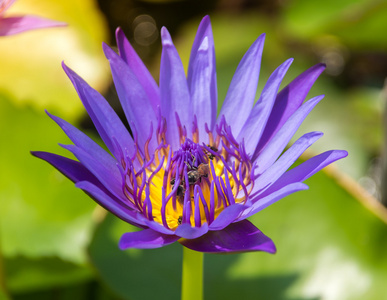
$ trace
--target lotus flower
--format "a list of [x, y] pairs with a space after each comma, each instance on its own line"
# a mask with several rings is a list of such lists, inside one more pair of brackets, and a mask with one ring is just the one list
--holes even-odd
[[52, 27], [65, 26], [66, 24], [62, 22], [53, 21], [39, 17], [26, 15], [23, 16], [5, 17], [4, 16], [5, 11], [16, 1], [14, 0], [0, 0], [0, 36], [5, 36], [17, 34], [25, 31], [43, 28]]
[[154, 80], [119, 28], [116, 33], [119, 55], [105, 44], [103, 48], [110, 65], [115, 86], [132, 133], [129, 132], [105, 99], [73, 71], [63, 64], [64, 69], [74, 86], [109, 153], [83, 133], [59, 117], [49, 114], [75, 144], [62, 146], [73, 154], [79, 161], [45, 152], [33, 152], [34, 155], [50, 163], [111, 213], [142, 230], [123, 234], [119, 242], [119, 248], [158, 248], [177, 241], [186, 247], [200, 252], [223, 253], [254, 251], [276, 252], [274, 242], [246, 219], [266, 207], [290, 194], [307, 188], [303, 181], [329, 164], [346, 156], [347, 151], [333, 150], [320, 154], [289, 170], [292, 165], [307, 148], [322, 136], [322, 132], [311, 132], [304, 135], [283, 152], [292, 137], [302, 122], [323, 96], [318, 96], [303, 103], [308, 91], [325, 67], [322, 63], [312, 67], [297, 77], [279, 92], [280, 83], [294, 59], [287, 60], [273, 72], [264, 87], [258, 100], [254, 105], [265, 35], [260, 35], [245, 54], [235, 72], [220, 112], [217, 117], [217, 92], [214, 45], [209, 16], [203, 18], [193, 43], [187, 76], [167, 28], [161, 30], [162, 48], [159, 86]]

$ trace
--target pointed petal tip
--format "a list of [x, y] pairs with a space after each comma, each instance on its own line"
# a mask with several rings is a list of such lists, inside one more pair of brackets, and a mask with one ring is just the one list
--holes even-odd
[[119, 51], [121, 51], [120, 46], [126, 42], [128, 42], [130, 44], [122, 28], [121, 27], [117, 27], [116, 32], [115, 30], [116, 43], [119, 49]]
[[211, 24], [211, 23], [209, 15], [207, 15], [203, 17], [199, 25], [199, 28], [203, 27], [207, 28], [212, 25]]
[[[55, 165], [50, 158], [50, 157], [52, 158], [53, 156], [56, 157], [60, 157], [60, 156], [59, 155], [44, 151], [30, 151], [30, 154], [35, 157], [47, 162], [51, 164], [56, 168], [56, 166]], [[61, 170], [58, 169], [59, 168], [57, 168], [60, 172]], [[65, 157], [61, 157], [62, 158], [64, 158]]]
[[118, 38], [118, 36], [122, 36], [123, 33], [124, 35], [122, 28], [121, 27], [117, 27], [115, 33], [117, 40]]
[[30, 154], [35, 157], [40, 158], [40, 154], [43, 152], [40, 151], [30, 151]]
[[340, 158], [344, 158], [348, 156], [349, 155], [348, 151], [344, 150], [336, 150], [337, 153]]
[[267, 248], [264, 251], [270, 254], [275, 254], [277, 253], [277, 249], [273, 241], [272, 240], [270, 244], [270, 242], [267, 244], [269, 244]]
[[295, 58], [290, 58], [286, 60], [285, 63], [289, 64], [293, 63], [294, 59]]
[[319, 63], [311, 67], [302, 73], [301, 75], [304, 74], [308, 74], [308, 76], [316, 77], [317, 80], [317, 78], [326, 68], [326, 64], [324, 63]]
[[127, 249], [129, 248], [127, 247], [126, 247], [125, 243], [121, 241], [123, 240], [121, 238], [118, 243], [118, 246], [121, 251], [123, 251]]
[[[51, 164], [52, 164], [52, 159], [51, 161], [50, 157], [60, 157], [59, 155], [44, 151], [30, 151], [30, 154], [35, 157], [47, 162]], [[60, 158], [64, 158], [66, 159], [68, 158], [62, 157]], [[60, 171], [62, 170], [57, 169]], [[56, 166], [54, 165], [53, 165], [54, 167]]]
[[206, 15], [202, 18], [202, 22], [206, 21], [210, 21], [210, 16], [209, 15]]
[[59, 146], [71, 152], [76, 146], [72, 144], [66, 144], [58, 143]]
[[47, 109], [45, 109], [45, 113], [54, 121], [57, 122], [58, 120], [62, 120], [61, 118], [55, 115], [50, 113]]
[[74, 70], [73, 70], [69, 67], [63, 62], [62, 63], [62, 67], [64, 71], [72, 83], [73, 83], [74, 87], [76, 87], [76, 81], [79, 80], [83, 81], [82, 80]]
[[324, 63], [318, 63], [316, 66], [316, 68], [322, 68], [324, 70], [326, 68], [326, 64]]
[[164, 25], [161, 29], [161, 33], [162, 45], [165, 46], [172, 46], [173, 44], [171, 36], [169, 32], [165, 26]]
[[71, 68], [66, 65], [64, 61], [63, 60], [61, 64], [63, 69], [67, 75], [70, 79], [75, 75], [75, 73]]
[[325, 94], [322, 94], [314, 97], [309, 100], [308, 101], [312, 103], [317, 102], [317, 103], [321, 101], [325, 96]]
[[316, 141], [324, 135], [324, 133], [320, 131], [313, 131], [308, 133], [307, 133], [303, 135], [300, 139], [301, 140], [303, 138], [309, 139], [314, 138], [315, 142]]
[[105, 55], [107, 59], [109, 59], [108, 55], [113, 53], [112, 52], [116, 53], [104, 42], [102, 42], [102, 48]]
[[105, 56], [110, 63], [117, 60], [120, 57], [118, 53], [114, 50], [107, 44], [103, 42], [102, 45], [103, 51]]
[[288, 59], [279, 66], [276, 70], [276, 71], [273, 72], [273, 74], [277, 74], [275, 73], [279, 72], [279, 74], [284, 74], [281, 76], [285, 76], [285, 75], [289, 68], [292, 63], [293, 63], [294, 59], [295, 58], [290, 58]]
[[255, 49], [253, 48], [256, 47], [256, 50], [254, 51], [261, 52], [262, 50], [264, 45], [266, 34], [267, 33], [262, 33], [262, 34], [258, 36], [258, 37], [250, 47], [251, 49]]
[[308, 190], [309, 188], [310, 187], [306, 184], [302, 182], [296, 182], [298, 183], [294, 183], [294, 187], [299, 191], [304, 190]]
[[45, 112], [50, 118], [56, 122], [58, 122], [56, 121], [60, 118], [52, 114], [46, 110], [45, 111]]
[[68, 68], [64, 61], [65, 60], [62, 60], [61, 65], [64, 70], [67, 68]]

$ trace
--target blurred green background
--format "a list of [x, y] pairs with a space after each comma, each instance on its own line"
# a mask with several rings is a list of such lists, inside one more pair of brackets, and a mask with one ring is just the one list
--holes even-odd
[[202, 17], [208, 13], [211, 17], [216, 48], [219, 98], [221, 103], [239, 61], [252, 42], [263, 32], [267, 33], [260, 78], [259, 92], [272, 71], [287, 58], [294, 57], [294, 62], [285, 78], [283, 86], [304, 70], [317, 63], [324, 62], [328, 66], [307, 97], [325, 93], [325, 98], [307, 118], [297, 135], [314, 130], [324, 131], [325, 135], [312, 149], [309, 155], [330, 149], [347, 149], [350, 157], [307, 181], [310, 190], [297, 193], [255, 215], [251, 221], [274, 240], [278, 249], [278, 254], [254, 253], [231, 255], [205, 255], [205, 299], [368, 300], [387, 300], [387, 211], [379, 202], [383, 197], [383, 151], [384, 145], [383, 114], [387, 93], [383, 89], [387, 68], [387, 2], [367, 0], [317, 1], [312, 0], [212, 1], [69, 0], [65, 1], [35, 0], [19, 0], [6, 15], [35, 14], [68, 23], [68, 27], [47, 29], [0, 38], [0, 138], [0, 299], [178, 299], [180, 294], [182, 248], [178, 244], [154, 250], [118, 251], [117, 242], [121, 234], [135, 229], [105, 212], [52, 167], [30, 155], [29, 150], [42, 150], [67, 155], [56, 143], [69, 143], [63, 132], [43, 113], [45, 109], [68, 120], [98, 140], [95, 131], [60, 64], [63, 60], [95, 88], [105, 95], [122, 117], [107, 63], [103, 56], [101, 45], [103, 40], [114, 47], [114, 30], [120, 25], [153, 74], [157, 79], [160, 55], [160, 27], [165, 26], [170, 30], [185, 66], [197, 27]]

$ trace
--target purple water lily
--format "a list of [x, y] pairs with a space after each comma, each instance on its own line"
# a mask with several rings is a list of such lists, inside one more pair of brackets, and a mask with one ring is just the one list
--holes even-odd
[[21, 16], [5, 17], [4, 16], [5, 11], [17, 0], [0, 0], [0, 36], [5, 36], [17, 34], [25, 31], [43, 28], [50, 27], [66, 26], [66, 23], [51, 20], [35, 16], [25, 15]]
[[197, 251], [214, 253], [229, 252], [264, 251], [271, 253], [276, 251], [274, 243], [246, 218], [288, 195], [307, 188], [303, 181], [329, 164], [347, 155], [347, 151], [333, 150], [320, 154], [289, 170], [288, 169], [309, 146], [322, 136], [321, 132], [306, 133], [281, 155], [301, 123], [323, 96], [318, 96], [304, 103], [305, 96], [326, 66], [319, 64], [305, 71], [279, 92], [280, 84], [293, 59], [287, 60], [274, 71], [268, 80], [258, 101], [254, 104], [265, 34], [258, 37], [241, 60], [233, 78], [219, 115], [217, 116], [217, 90], [214, 45], [210, 21], [208, 16], [202, 20], [192, 47], [187, 78], [167, 28], [161, 29], [162, 47], [160, 81], [158, 86], [119, 28], [116, 33], [119, 55], [106, 45], [102, 46], [110, 65], [116, 89], [133, 135], [131, 135], [104, 98], [63, 63], [63, 68], [68, 75], [101, 137], [111, 154], [107, 152], [83, 133], [62, 119], [49, 114], [75, 144], [62, 146], [73, 154], [79, 161], [45, 152], [32, 152], [38, 157], [49, 162], [101, 205], [121, 219], [144, 230], [125, 233], [119, 241], [119, 248], [158, 248], [178, 241], [184, 246]]

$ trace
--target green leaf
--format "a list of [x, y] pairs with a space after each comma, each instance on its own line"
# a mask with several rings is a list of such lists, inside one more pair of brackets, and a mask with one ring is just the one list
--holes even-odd
[[0, 300], [9, 300], [10, 298], [5, 294], [7, 293], [4, 293], [0, 288]]
[[[66, 262], [83, 267], [86, 261], [85, 248], [88, 243], [93, 224], [92, 213], [96, 205], [81, 191], [75, 188], [72, 183], [47, 163], [34, 157], [30, 153], [31, 149], [64, 153], [66, 152], [55, 144], [59, 142], [65, 143], [69, 142], [58, 126], [44, 113], [37, 113], [29, 108], [15, 107], [10, 99], [0, 94], [0, 138], [2, 142], [0, 149], [0, 163], [2, 170], [0, 174], [0, 224], [2, 244], [2, 254], [7, 259], [14, 259], [21, 256], [27, 259], [40, 259], [44, 257], [55, 257]], [[47, 283], [57, 275], [43, 268], [41, 274], [45, 274]], [[7, 278], [7, 282], [17, 280], [18, 274], [11, 272], [11, 276], [16, 278]], [[24, 287], [28, 287], [35, 281], [26, 279]], [[22, 288], [22, 283], [20, 279], [15, 287]], [[33, 272], [26, 267], [25, 272]], [[40, 274], [39, 281], [43, 278]]]
[[[95, 280], [86, 280], [81, 279], [74, 283], [63, 286], [62, 281], [58, 282], [58, 285], [50, 288], [33, 291], [26, 291], [12, 294], [12, 300], [50, 300], [54, 299], [67, 300], [82, 299], [105, 300], [122, 300], [114, 296], [110, 291], [106, 290], [104, 286], [99, 285]], [[58, 269], [51, 268], [56, 271]], [[74, 279], [78, 279], [76, 276]]]
[[124, 232], [137, 230], [134, 227], [118, 219], [114, 216], [109, 214], [103, 222], [98, 227], [89, 248], [89, 252], [92, 263], [98, 270], [101, 280], [119, 295], [125, 299], [151, 299], [156, 297], [160, 299], [176, 299], [180, 298], [182, 249], [178, 243], [158, 249], [151, 249], [147, 250], [133, 249], [121, 252], [118, 248], [118, 239]]
[[[282, 200], [252, 217], [252, 222], [275, 241], [278, 251], [276, 255], [258, 252], [233, 255], [206, 255], [204, 261], [205, 265], [204, 286], [206, 299], [305, 299], [344, 300], [377, 299], [385, 293], [385, 283], [387, 279], [387, 259], [385, 252], [387, 245], [387, 225], [367, 209], [334, 179], [321, 171], [307, 182], [310, 186], [310, 190], [297, 193]], [[170, 295], [179, 295], [181, 270], [181, 246], [177, 244], [156, 250], [132, 250], [121, 252], [117, 246], [119, 235], [134, 228], [109, 215], [97, 230], [90, 248], [91, 259], [100, 274], [102, 280], [125, 299], [149, 299], [156, 296], [160, 299], [177, 298]]]
[[67, 262], [57, 258], [58, 257], [48, 257], [36, 259], [28, 259], [24, 257], [16, 257], [12, 258], [6, 259], [5, 263], [6, 269], [7, 285], [10, 291], [13, 291], [17, 294], [44, 289], [48, 289], [53, 287], [57, 288], [62, 287], [76, 283], [85, 282], [89, 280], [91, 276], [90, 270], [84, 266], [80, 266], [76, 264]]
[[281, 28], [290, 36], [307, 40], [323, 38], [330, 35], [335, 36], [343, 43], [353, 48], [364, 49], [385, 49], [387, 43], [384, 29], [387, 25], [387, 19], [385, 18], [387, 11], [387, 5], [386, 1], [352, 0], [334, 1], [336, 0], [317, 1], [299, 0], [291, 3], [283, 12]]
[[285, 21], [284, 28], [289, 31], [299, 36], [308, 37], [319, 32], [320, 32], [333, 22], [334, 22], [344, 14], [359, 5], [359, 3], [364, 3], [365, 0], [356, 1], [350, 0], [335, 1], [335, 0], [318, 1], [296, 0], [291, 3], [284, 11], [283, 20]]

